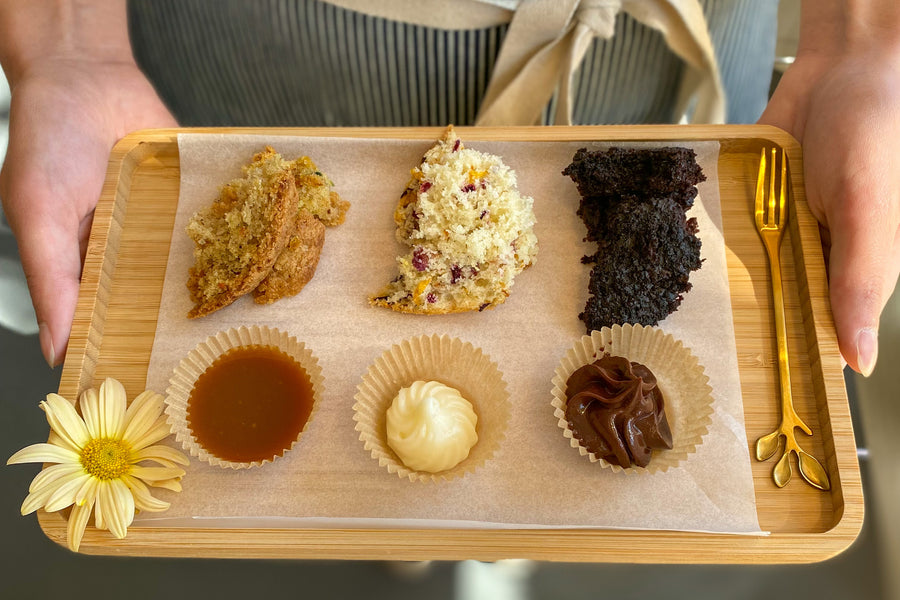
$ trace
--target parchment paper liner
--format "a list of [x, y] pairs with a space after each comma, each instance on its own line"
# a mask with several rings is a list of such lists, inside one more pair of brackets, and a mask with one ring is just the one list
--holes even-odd
[[[232, 469], [243, 469], [261, 466], [276, 459], [291, 450], [312, 422], [324, 389], [322, 372], [317, 359], [303, 342], [277, 329], [263, 326], [241, 327], [223, 331], [211, 336], [196, 346], [180, 364], [175, 368], [166, 391], [166, 409], [167, 419], [177, 439], [190, 454], [212, 465]], [[275, 347], [291, 357], [306, 370], [313, 388], [313, 404], [309, 417], [294, 441], [281, 454], [262, 460], [247, 462], [235, 462], [221, 459], [205, 450], [194, 437], [187, 422], [187, 405], [190, 394], [197, 379], [216, 359], [231, 349], [254, 345]]]
[[[603, 328], [583, 337], [564, 355], [553, 376], [552, 405], [560, 427], [573, 448], [578, 448], [580, 454], [614, 471], [632, 474], [646, 474], [664, 472], [678, 465], [699, 447], [711, 424], [713, 411], [711, 389], [703, 367], [688, 349], [673, 337], [656, 327], [626, 324]], [[565, 416], [566, 397], [565, 390], [568, 377], [580, 367], [593, 362], [606, 353], [646, 365], [654, 374], [664, 397], [666, 414], [673, 436], [673, 449], [654, 451], [650, 463], [646, 468], [633, 466], [626, 468], [612, 464], [590, 452], [575, 439]]]
[[[510, 413], [509, 395], [501, 373], [493, 361], [470, 343], [444, 335], [420, 336], [405, 340], [386, 351], [371, 365], [358, 388], [353, 409], [359, 438], [375, 459], [390, 472], [413, 481], [432, 481], [451, 480], [472, 472], [489, 460], [497, 452], [504, 437]], [[398, 391], [418, 380], [435, 380], [458, 390], [464, 398], [470, 401], [478, 418], [476, 428], [478, 439], [466, 459], [453, 468], [435, 474], [412, 470], [404, 465], [387, 444], [386, 435], [386, 412]]]

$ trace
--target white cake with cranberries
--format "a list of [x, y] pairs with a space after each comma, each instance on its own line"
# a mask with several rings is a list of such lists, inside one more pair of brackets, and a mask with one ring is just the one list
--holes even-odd
[[411, 171], [412, 176], [395, 212], [397, 239], [409, 249], [398, 258], [399, 275], [378, 294], [369, 299], [372, 304], [407, 313], [436, 314], [483, 310], [503, 303], [509, 295], [515, 276], [535, 261], [538, 245], [533, 229], [535, 222], [532, 198], [520, 194], [517, 189], [515, 173], [497, 156], [465, 148], [453, 128], [449, 127], [442, 139], [426, 153], [422, 163]]

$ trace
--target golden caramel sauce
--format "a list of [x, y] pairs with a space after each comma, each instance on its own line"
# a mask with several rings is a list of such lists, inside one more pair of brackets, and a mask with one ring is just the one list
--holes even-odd
[[288, 355], [276, 348], [265, 346], [247, 346], [231, 350], [220, 357], [198, 378], [188, 400], [187, 421], [197, 442], [208, 452], [221, 459], [234, 462], [250, 462], [280, 456], [295, 440], [309, 418], [313, 404], [313, 391], [310, 379], [304, 368]]

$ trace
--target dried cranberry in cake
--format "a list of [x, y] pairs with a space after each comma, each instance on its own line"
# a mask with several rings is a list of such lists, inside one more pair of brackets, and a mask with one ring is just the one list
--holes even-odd
[[427, 253], [423, 249], [419, 247], [413, 251], [412, 260], [413, 267], [418, 271], [422, 272], [428, 269], [428, 257]]
[[457, 265], [452, 265], [450, 269], [451, 277], [451, 284], [454, 284], [458, 282], [462, 275], [462, 269]]
[[515, 173], [496, 156], [465, 148], [451, 126], [440, 141], [426, 153], [421, 164], [412, 170], [412, 179], [406, 188], [394, 213], [397, 240], [408, 248], [407, 253], [397, 258], [399, 276], [376, 296], [370, 298], [370, 303], [406, 313], [433, 314], [482, 310], [505, 302], [516, 275], [534, 262], [537, 252], [532, 199], [522, 195], [517, 191]]

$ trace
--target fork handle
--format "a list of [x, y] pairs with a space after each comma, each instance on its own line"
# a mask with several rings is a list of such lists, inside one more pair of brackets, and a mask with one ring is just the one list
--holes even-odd
[[771, 277], [777, 347], [780, 385], [782, 398], [791, 399], [791, 387], [788, 357], [786, 322], [784, 303], [783, 283], [779, 257], [779, 243], [766, 243]]
[[[810, 430], [797, 414], [793, 406], [788, 354], [786, 322], [784, 303], [783, 283], [779, 257], [780, 238], [772, 237], [766, 237], [765, 244], [768, 255], [771, 276], [775, 326], [778, 358], [782, 421], [782, 429], [789, 429], [793, 431], [793, 427], [799, 427], [809, 434]], [[789, 431], [783, 431], [786, 435]]]

